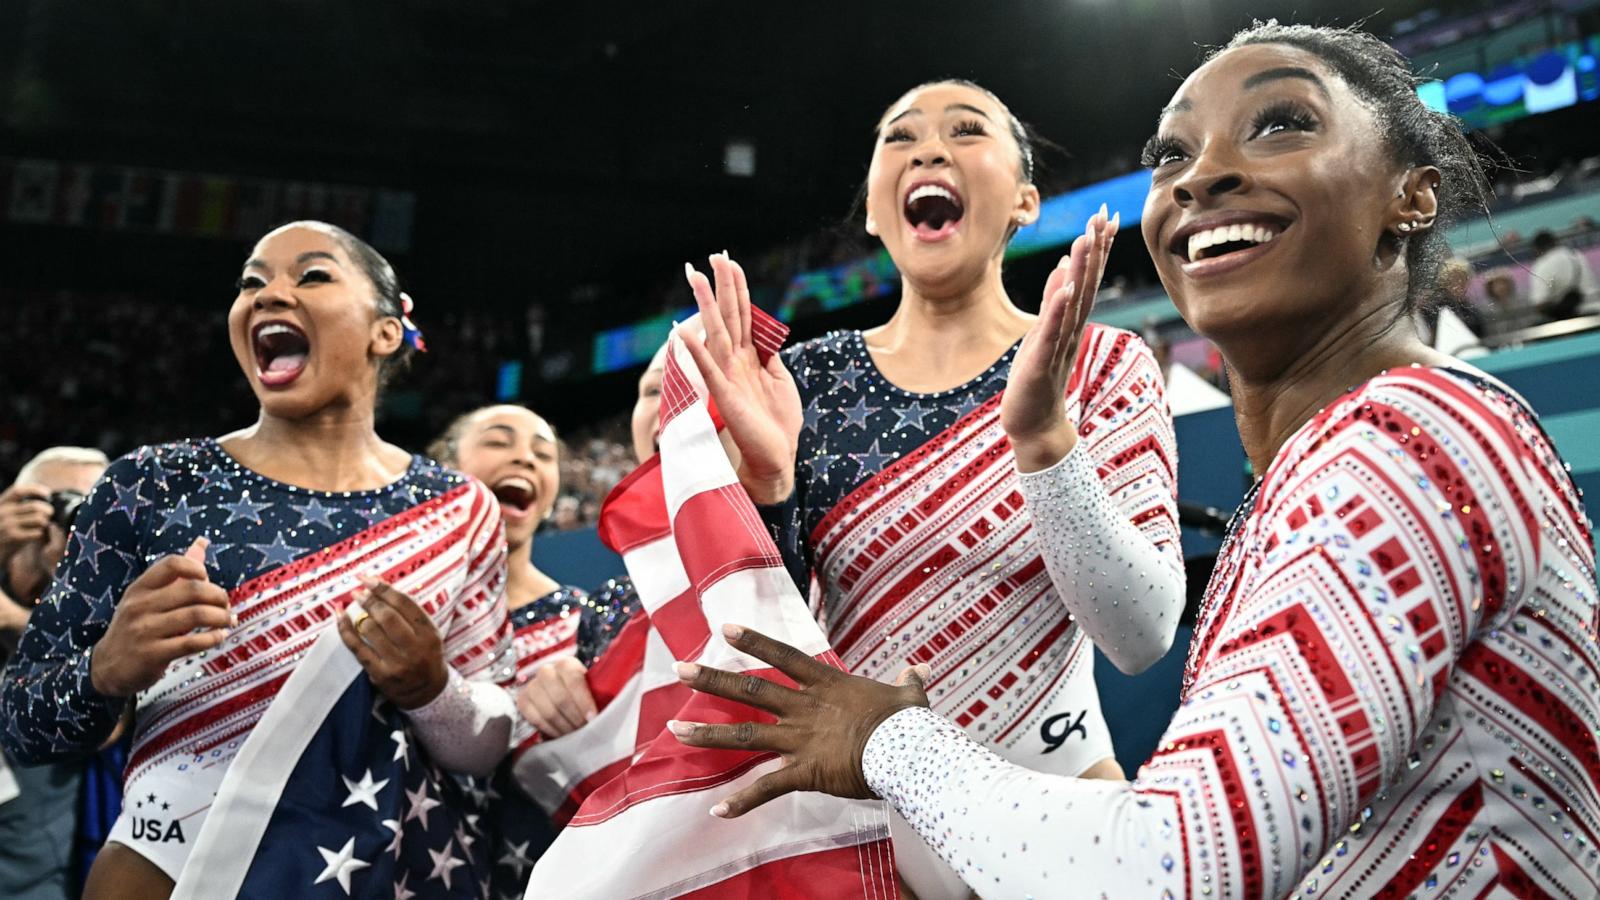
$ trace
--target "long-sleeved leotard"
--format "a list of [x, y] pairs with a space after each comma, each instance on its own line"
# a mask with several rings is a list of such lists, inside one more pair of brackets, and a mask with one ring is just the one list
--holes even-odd
[[[451, 680], [446, 692], [406, 717], [434, 762], [462, 771], [487, 772], [508, 751], [515, 706], [504, 688], [512, 679], [511, 634], [504, 605], [505, 551], [497, 504], [483, 486], [417, 456], [402, 479], [379, 490], [335, 493], [306, 490], [267, 479], [239, 465], [213, 440], [201, 440], [142, 449], [113, 463], [85, 501], [56, 580], [34, 614], [0, 690], [4, 745], [15, 757], [32, 762], [70, 758], [92, 752], [112, 732], [126, 702], [97, 694], [89, 679], [89, 661], [127, 587], [157, 559], [184, 551], [199, 536], [210, 537], [205, 566], [211, 581], [227, 589], [239, 623], [218, 649], [174, 661], [161, 680], [138, 696], [127, 786], [176, 818], [181, 810], [191, 841], [231, 760], [303, 653], [350, 599], [358, 573], [375, 574], [408, 591], [440, 629]], [[111, 838], [134, 846], [176, 878], [187, 844], [167, 842], [144, 847], [129, 833], [125, 814]]]
[[[1095, 685], [1089, 635], [1122, 668], [1139, 669], [1168, 650], [1183, 602], [1183, 571], [1175, 517], [1175, 447], [1158, 367], [1142, 341], [1127, 332], [1090, 325], [1070, 377], [1064, 404], [1080, 441], [1059, 465], [1021, 478], [998, 414], [1015, 347], [981, 375], [952, 390], [922, 395], [901, 390], [880, 375], [859, 332], [837, 332], [785, 352], [806, 412], [798, 447], [795, 493], [785, 505], [762, 510], [803, 592], [815, 571], [814, 603], [832, 644], [849, 671], [888, 682], [909, 664], [927, 663], [933, 671], [928, 691], [935, 708], [1007, 759], [1037, 770], [1075, 775], [1113, 754]], [[941, 883], [912, 882], [920, 896], [943, 896], [959, 889], [960, 880], [896, 823], [901, 872], [912, 880], [927, 872]]]
[[1043, 775], [1005, 763], [926, 708], [901, 711], [873, 733], [864, 758], [867, 778], [984, 897], [1075, 896], [1593, 897], [1600, 893], [1600, 664], [1592, 538], [1570, 478], [1528, 413], [1503, 389], [1475, 375], [1415, 367], [1378, 377], [1332, 403], [1287, 442], [1262, 482], [1254, 506], [1221, 554], [1198, 623], [1184, 700], [1156, 753], [1130, 785]]

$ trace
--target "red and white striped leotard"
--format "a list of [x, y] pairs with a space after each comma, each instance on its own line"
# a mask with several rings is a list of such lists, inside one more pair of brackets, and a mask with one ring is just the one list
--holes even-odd
[[1132, 783], [1094, 782], [1034, 773], [1005, 763], [927, 709], [903, 710], [872, 735], [864, 762], [869, 781], [984, 896], [1443, 897], [1593, 897], [1600, 893], [1600, 658], [1596, 645], [1596, 590], [1590, 528], [1565, 468], [1522, 405], [1487, 378], [1435, 369], [1414, 368], [1383, 374], [1340, 398], [1289, 439], [1263, 479], [1256, 502], [1219, 561], [1198, 623], [1184, 700], [1155, 754]]

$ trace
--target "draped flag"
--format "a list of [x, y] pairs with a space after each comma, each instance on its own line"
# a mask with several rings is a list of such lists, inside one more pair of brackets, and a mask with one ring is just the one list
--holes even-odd
[[[585, 897], [811, 897], [891, 899], [897, 896], [886, 805], [879, 801], [845, 801], [818, 794], [790, 794], [731, 822], [709, 816], [710, 806], [781, 765], [773, 755], [686, 747], [665, 730], [666, 721], [729, 722], [771, 717], [750, 708], [685, 688], [675, 679], [673, 661], [688, 661], [793, 683], [764, 663], [729, 647], [720, 634], [725, 623], [745, 624], [838, 667], [839, 662], [786, 571], [774, 544], [741, 486], [720, 442], [702, 379], [686, 349], [675, 336], [669, 343], [661, 397], [660, 452], [616, 487], [602, 508], [601, 536], [624, 560], [646, 612], [628, 625], [588, 674], [600, 712], [588, 725], [556, 740], [524, 742], [513, 768], [519, 783], [567, 826], [534, 868], [525, 898]], [[753, 336], [764, 361], [780, 346], [788, 329], [753, 308]]]

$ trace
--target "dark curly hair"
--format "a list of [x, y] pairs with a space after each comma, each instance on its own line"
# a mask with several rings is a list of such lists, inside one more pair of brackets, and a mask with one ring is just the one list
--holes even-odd
[[1440, 273], [1451, 252], [1443, 231], [1463, 213], [1487, 211], [1492, 194], [1486, 173], [1487, 163], [1454, 117], [1431, 109], [1420, 100], [1416, 89], [1425, 79], [1414, 72], [1405, 56], [1372, 35], [1359, 29], [1279, 24], [1276, 20], [1258, 21], [1209, 54], [1208, 60], [1232, 48], [1260, 44], [1283, 44], [1317, 55], [1370, 109], [1395, 161], [1409, 167], [1429, 165], [1439, 169], [1438, 212], [1432, 228], [1397, 239], [1405, 256], [1409, 277], [1405, 311], [1430, 308], [1444, 300]]

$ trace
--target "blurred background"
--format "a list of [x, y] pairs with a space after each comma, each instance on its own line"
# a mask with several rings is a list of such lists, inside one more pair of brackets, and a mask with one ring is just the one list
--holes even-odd
[[[458, 412], [497, 399], [523, 402], [552, 419], [567, 441], [563, 496], [550, 529], [592, 524], [604, 493], [633, 466], [625, 425], [641, 366], [691, 303], [681, 265], [726, 248], [749, 270], [758, 303], [790, 324], [797, 339], [886, 320], [899, 290], [893, 267], [851, 216], [879, 113], [912, 84], [955, 75], [985, 84], [1059, 148], [1044, 154], [1045, 216], [1017, 238], [1007, 270], [1013, 298], [1029, 309], [1062, 247], [1103, 200], [1136, 222], [1148, 179], [1135, 160], [1160, 108], [1205, 51], [1257, 17], [1345, 25], [1360, 17], [1435, 78], [1422, 95], [1504, 149], [1515, 165], [1498, 173], [1496, 220], [1463, 223], [1450, 234], [1462, 261], [1457, 298], [1486, 368], [1524, 377], [1556, 435], [1600, 428], [1571, 360], [1596, 373], [1600, 352], [1581, 320], [1559, 327], [1526, 311], [1532, 236], [1546, 229], [1583, 254], [1595, 253], [1600, 184], [1596, 57], [1600, 4], [1591, 0], [1504, 3], [1391, 0], [1380, 10], [1344, 2], [1032, 0], [779, 4], [716, 2], [554, 4], [532, 0], [260, 0], [250, 4], [165, 0], [3, 0], [0, 4], [0, 485], [43, 446], [88, 443], [116, 456], [142, 443], [224, 432], [252, 422], [256, 408], [229, 352], [223, 320], [240, 266], [255, 238], [282, 221], [311, 216], [347, 226], [387, 253], [412, 296], [431, 351], [385, 398], [382, 432], [417, 450]], [[1189, 446], [1237, 448], [1217, 356], [1178, 320], [1139, 241], [1123, 241], [1112, 256], [1096, 318], [1143, 332], [1194, 389], [1180, 419], [1186, 502], [1227, 507], [1244, 478], [1237, 451], [1194, 453]], [[1568, 449], [1582, 482], [1600, 477], [1600, 464]]]

